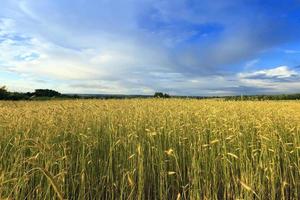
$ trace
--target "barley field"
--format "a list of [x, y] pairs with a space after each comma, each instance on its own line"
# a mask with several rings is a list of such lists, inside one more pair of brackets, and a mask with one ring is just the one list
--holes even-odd
[[238, 102], [217, 100], [141, 99], [132, 100], [76, 100], [32, 102], [0, 102], [0, 199], [142, 199], [252, 199], [300, 199], [300, 101], [290, 101]]

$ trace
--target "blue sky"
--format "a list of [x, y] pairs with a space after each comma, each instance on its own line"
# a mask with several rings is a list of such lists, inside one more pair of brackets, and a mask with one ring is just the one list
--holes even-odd
[[31, 91], [37, 88], [50, 88], [66, 93], [104, 93], [127, 94], [153, 94], [156, 90], [179, 95], [229, 95], [274, 93], [295, 93], [300, 91], [300, 0], [198, 0], [87, 0], [0, 0], [0, 85], [7, 85], [10, 90], [19, 91]]

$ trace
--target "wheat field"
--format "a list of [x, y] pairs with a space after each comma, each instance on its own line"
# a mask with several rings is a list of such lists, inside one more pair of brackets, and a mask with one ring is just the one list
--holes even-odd
[[81, 100], [17, 102], [0, 102], [0, 199], [146, 199], [294, 199], [300, 199], [300, 101], [235, 102], [218, 100], [142, 99], [132, 100]]

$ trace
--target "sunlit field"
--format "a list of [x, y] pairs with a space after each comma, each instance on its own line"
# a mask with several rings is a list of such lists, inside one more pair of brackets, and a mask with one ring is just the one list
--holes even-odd
[[159, 100], [155, 99], [137, 100], [85, 100], [29, 102], [0, 102], [0, 199], [163, 199], [300, 199], [300, 101], [287, 101], [241, 102], [209, 100]]

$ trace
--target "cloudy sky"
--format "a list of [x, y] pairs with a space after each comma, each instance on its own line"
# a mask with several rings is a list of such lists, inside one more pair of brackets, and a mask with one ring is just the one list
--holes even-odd
[[300, 91], [300, 0], [152, 0], [11, 0], [0, 0], [0, 85], [6, 85], [12, 91], [31, 91], [36, 88], [50, 88], [65, 93], [153, 94], [154, 91], [161, 91], [179, 95], [229, 95], [275, 93], [295, 93]]

